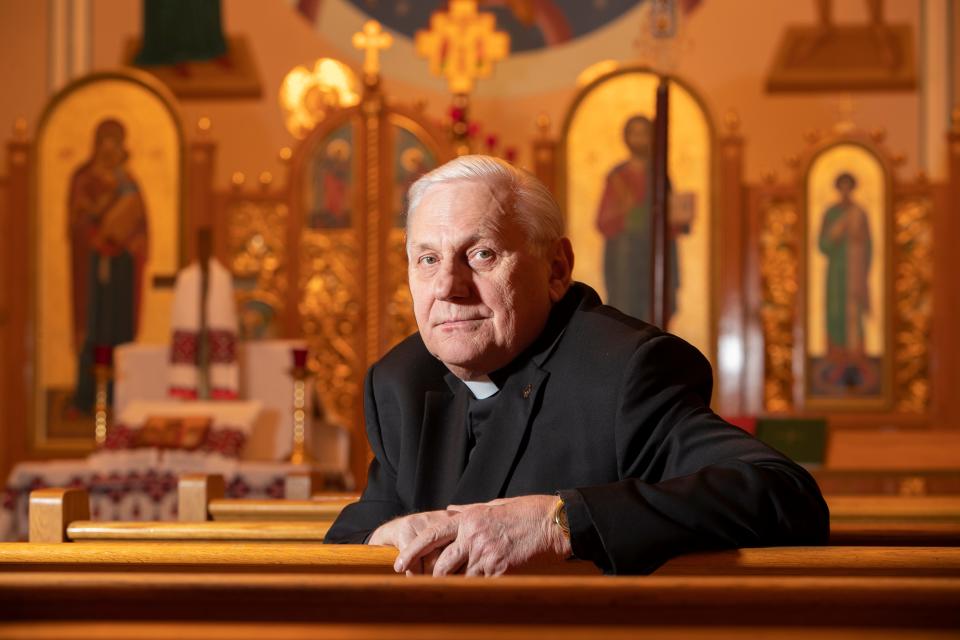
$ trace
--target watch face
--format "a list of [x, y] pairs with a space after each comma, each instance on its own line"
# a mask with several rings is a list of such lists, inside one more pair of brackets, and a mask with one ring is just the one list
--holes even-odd
[[567, 514], [563, 500], [559, 499], [555, 508], [554, 515], [554, 521], [561, 529], [565, 533], [569, 534], [569, 527]]

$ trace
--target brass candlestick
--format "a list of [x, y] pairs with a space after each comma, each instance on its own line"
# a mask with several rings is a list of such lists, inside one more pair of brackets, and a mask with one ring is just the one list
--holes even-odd
[[306, 365], [307, 357], [307, 350], [302, 348], [296, 348], [292, 350], [294, 363], [290, 373], [293, 379], [293, 430], [292, 449], [289, 460], [293, 464], [301, 465], [309, 463], [311, 459], [306, 450], [305, 441], [307, 415], [306, 414], [306, 395], [307, 381], [310, 375]]
[[95, 346], [94, 351], [95, 401], [95, 429], [94, 433], [96, 446], [103, 446], [106, 442], [108, 427], [108, 394], [109, 384], [112, 374], [112, 348], [108, 346]]

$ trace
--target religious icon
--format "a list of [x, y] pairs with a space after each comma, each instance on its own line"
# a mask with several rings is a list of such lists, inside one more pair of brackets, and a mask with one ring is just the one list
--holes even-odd
[[352, 186], [353, 182], [352, 161], [352, 130], [348, 124], [334, 132], [318, 146], [310, 169], [311, 179], [308, 185], [309, 193], [307, 226], [312, 229], [336, 229], [349, 228], [352, 224]]
[[[651, 317], [651, 287], [650, 273], [653, 242], [652, 231], [652, 192], [653, 122], [643, 115], [632, 115], [623, 127], [623, 140], [629, 152], [629, 158], [616, 166], [607, 174], [596, 220], [597, 227], [604, 237], [604, 277], [607, 290], [607, 302], [628, 314], [649, 321]], [[684, 218], [679, 225], [671, 218], [670, 231], [670, 316], [676, 311], [676, 293], [680, 286], [680, 277], [677, 234], [689, 233], [692, 218], [686, 219], [690, 212], [684, 211]]]
[[126, 129], [118, 119], [108, 118], [97, 124], [91, 155], [72, 173], [68, 201], [68, 222], [71, 251], [74, 347], [79, 354], [74, 395], [70, 410], [88, 413], [93, 409], [95, 386], [93, 372], [94, 346], [113, 346], [132, 341], [136, 337], [140, 308], [142, 275], [147, 257], [148, 233], [146, 211], [139, 184], [128, 166], [129, 154], [125, 145]]
[[241, 304], [238, 316], [240, 335], [241, 340], [256, 340], [275, 339], [277, 334], [276, 319], [276, 311], [273, 305], [263, 299], [251, 298], [246, 300]]
[[[652, 190], [653, 129], [656, 93], [660, 80], [656, 74], [639, 68], [621, 69], [595, 80], [578, 94], [564, 130], [564, 162], [561, 198], [565, 206], [567, 228], [576, 256], [574, 278], [595, 288], [605, 302], [643, 320], [651, 320]], [[669, 179], [668, 236], [670, 258], [668, 266], [670, 300], [668, 330], [685, 339], [713, 358], [715, 344], [711, 289], [712, 234], [711, 187], [712, 139], [707, 115], [696, 95], [678, 79], [670, 83], [668, 170]]]
[[404, 228], [407, 202], [407, 193], [411, 185], [422, 176], [437, 166], [436, 158], [432, 151], [410, 131], [404, 127], [395, 126], [396, 133], [393, 200], [394, 219], [394, 226], [398, 228]]
[[873, 261], [873, 242], [868, 214], [854, 196], [859, 182], [853, 173], [844, 171], [835, 177], [836, 200], [825, 209], [819, 231], [817, 247], [826, 260], [824, 279], [825, 303], [821, 320], [825, 329], [827, 351], [825, 357], [814, 358], [813, 389], [821, 394], [848, 395], [879, 393], [881, 361], [879, 357], [867, 355], [865, 332], [865, 319], [872, 313], [869, 277]]
[[887, 175], [884, 166], [872, 152], [860, 144], [839, 142], [816, 155], [807, 173], [806, 234], [805, 392], [807, 405], [840, 408], [881, 407], [889, 400], [890, 356], [886, 288], [888, 264], [887, 253]]
[[[166, 89], [155, 79], [141, 72], [115, 71], [94, 74], [75, 80], [50, 100], [38, 124], [36, 141], [31, 275], [35, 288], [33, 335], [38, 336], [33, 364], [31, 439], [39, 451], [85, 451], [95, 443], [95, 383], [93, 364], [106, 351], [130, 342], [166, 343], [170, 335], [170, 294], [168, 281], [180, 266], [183, 220], [183, 141], [179, 115]], [[111, 398], [112, 403], [124, 403], [125, 398]]]

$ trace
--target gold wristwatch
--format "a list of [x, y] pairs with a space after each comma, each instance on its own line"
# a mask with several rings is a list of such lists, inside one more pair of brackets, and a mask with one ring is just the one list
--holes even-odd
[[564, 535], [569, 539], [570, 535], [570, 529], [565, 504], [562, 498], [558, 496], [558, 500], [553, 512], [553, 518], [554, 522], [561, 530]]

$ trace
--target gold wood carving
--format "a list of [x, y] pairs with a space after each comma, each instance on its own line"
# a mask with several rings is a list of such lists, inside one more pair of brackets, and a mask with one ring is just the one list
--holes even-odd
[[390, 229], [386, 255], [387, 265], [386, 274], [388, 295], [386, 312], [388, 325], [386, 331], [386, 349], [391, 348], [407, 336], [417, 331], [412, 304], [412, 299], [407, 280], [407, 257], [405, 249], [405, 235], [402, 229]]
[[274, 310], [275, 318], [282, 312], [282, 303], [287, 293], [287, 280], [285, 273], [288, 259], [284, 239], [288, 216], [288, 208], [285, 203], [271, 200], [239, 200], [228, 205], [227, 216], [228, 222], [228, 252], [230, 269], [240, 285], [236, 289], [237, 303], [241, 307], [250, 300], [261, 300]]
[[307, 337], [310, 353], [316, 358], [311, 364], [315, 369], [317, 387], [327, 411], [334, 414], [333, 418], [343, 424], [360, 425], [360, 417], [356, 413], [360, 390], [360, 374], [361, 356], [358, 346], [358, 335], [361, 329], [361, 302], [358, 296], [361, 289], [358, 240], [354, 231], [328, 231], [324, 232], [303, 232], [300, 245], [300, 289], [299, 312], [302, 335]]
[[366, 174], [365, 178], [366, 232], [366, 362], [373, 364], [382, 354], [381, 347], [381, 252], [381, 211], [380, 130], [382, 107], [382, 99], [374, 89], [365, 94], [362, 106], [366, 139]]
[[923, 413], [927, 410], [930, 398], [929, 341], [932, 325], [932, 279], [933, 273], [932, 202], [928, 195], [904, 198], [897, 202], [895, 210], [895, 272], [894, 289], [895, 311], [894, 368], [896, 397], [895, 404], [898, 411], [906, 413]]
[[764, 406], [767, 411], [779, 412], [793, 410], [793, 365], [794, 335], [793, 331], [798, 305], [798, 266], [800, 255], [799, 217], [796, 203], [790, 200], [770, 201], [763, 211], [760, 238], [760, 269], [762, 294], [761, 320], [765, 346], [764, 361]]

